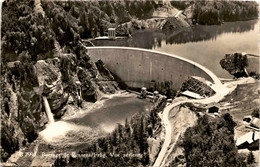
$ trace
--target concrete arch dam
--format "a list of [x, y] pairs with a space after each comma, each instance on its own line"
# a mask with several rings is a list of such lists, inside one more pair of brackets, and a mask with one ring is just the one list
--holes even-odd
[[133, 87], [145, 87], [149, 88], [154, 86], [154, 82], [172, 81], [175, 89], [179, 89], [182, 83], [191, 76], [198, 76], [204, 78], [209, 81], [216, 84], [221, 84], [221, 83], [217, 76], [209, 70], [203, 66], [190, 60], [174, 55], [145, 49], [126, 47], [87, 47], [90, 58], [94, 61], [101, 59], [106, 65], [108, 69], [122, 79], [128, 86]]

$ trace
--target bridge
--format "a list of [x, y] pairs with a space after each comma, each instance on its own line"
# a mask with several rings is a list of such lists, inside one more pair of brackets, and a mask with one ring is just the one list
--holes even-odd
[[179, 89], [184, 81], [191, 76], [198, 76], [204, 78], [214, 84], [221, 84], [219, 78], [213, 73], [209, 70], [203, 66], [197, 63], [179, 56], [174, 55], [146, 49], [127, 47], [85, 47], [88, 49], [88, 53], [90, 57], [94, 62], [100, 59], [105, 63], [108, 69], [122, 79], [128, 86], [133, 87], [139, 87], [137, 88], [145, 87], [150, 88], [154, 86], [155, 81], [157, 82], [172, 81], [175, 89]]

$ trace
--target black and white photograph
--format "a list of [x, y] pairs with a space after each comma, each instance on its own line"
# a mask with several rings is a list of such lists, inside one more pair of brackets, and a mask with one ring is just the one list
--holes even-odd
[[1, 0], [0, 7], [1, 36], [0, 97], [1, 106], [0, 133], [1, 137], [0, 152], [0, 166], [75, 167], [259, 167], [260, 89], [260, 38], [259, 1], [233, 0], [60, 0]]

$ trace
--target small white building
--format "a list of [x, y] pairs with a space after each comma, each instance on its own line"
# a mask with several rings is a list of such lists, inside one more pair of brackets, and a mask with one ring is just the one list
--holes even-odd
[[185, 91], [180, 94], [190, 98], [197, 99], [201, 99], [205, 98], [196, 93], [192, 92], [188, 90]]
[[114, 40], [116, 36], [115, 28], [108, 28], [108, 39], [110, 39]]
[[255, 117], [251, 120], [250, 125], [251, 126], [259, 129], [259, 127], [260, 119]]

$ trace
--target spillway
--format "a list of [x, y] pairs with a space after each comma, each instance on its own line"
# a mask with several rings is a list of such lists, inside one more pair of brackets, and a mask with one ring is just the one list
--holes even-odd
[[49, 124], [51, 124], [55, 122], [54, 119], [53, 115], [50, 108], [47, 98], [44, 96], [43, 97], [44, 105], [46, 114], [48, 119]]

